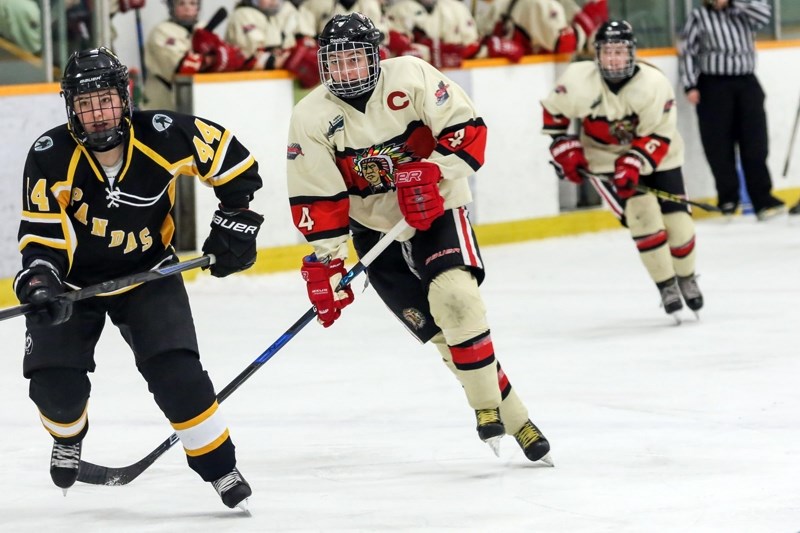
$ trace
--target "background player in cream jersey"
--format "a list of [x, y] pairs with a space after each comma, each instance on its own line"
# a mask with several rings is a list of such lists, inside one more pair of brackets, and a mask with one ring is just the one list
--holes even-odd
[[368, 279], [386, 305], [420, 342], [432, 341], [465, 390], [469, 404], [476, 412], [478, 437], [494, 446], [503, 434], [513, 435], [530, 461], [548, 460], [549, 443], [528, 417], [528, 413], [497, 361], [479, 285], [485, 274], [480, 252], [465, 206], [472, 200], [467, 178], [483, 166], [487, 127], [461, 88], [428, 63], [411, 56], [380, 60], [378, 47], [384, 37], [368, 17], [357, 13], [333, 16], [320, 35], [319, 67], [322, 84], [298, 103], [291, 117], [287, 157], [289, 198], [294, 222], [316, 252], [303, 260], [302, 272], [321, 324], [328, 328], [353, 299], [352, 289], [334, 291], [343, 274], [351, 231], [355, 250], [361, 256], [403, 217], [411, 227], [367, 268]]
[[[582, 180], [581, 169], [598, 174], [613, 174], [614, 187], [593, 178], [592, 182], [613, 212], [630, 231], [648, 273], [659, 289], [665, 311], [671, 314], [682, 308], [681, 294], [690, 310], [697, 311], [703, 306], [703, 298], [695, 278], [695, 230], [688, 206], [659, 199], [653, 195], [634, 190], [640, 180], [650, 187], [685, 196], [681, 167], [683, 163], [683, 142], [677, 130], [674, 92], [667, 78], [655, 67], [635, 60], [635, 41], [632, 27], [627, 21], [609, 21], [598, 29], [595, 44], [597, 61], [572, 63], [559, 80], [555, 88], [542, 102], [544, 114], [543, 132], [552, 136], [551, 153], [563, 177], [579, 184]], [[573, 118], [581, 121], [580, 136], [568, 135], [568, 129]]]

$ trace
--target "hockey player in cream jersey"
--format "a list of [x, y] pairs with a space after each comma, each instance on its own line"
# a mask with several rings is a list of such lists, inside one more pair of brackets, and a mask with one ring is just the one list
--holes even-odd
[[[636, 192], [635, 187], [640, 179], [645, 185], [677, 195], [686, 196], [681, 170], [684, 156], [683, 141], [677, 130], [674, 92], [668, 79], [655, 67], [635, 60], [635, 42], [632, 28], [627, 21], [608, 21], [598, 30], [596, 40], [597, 60], [573, 63], [567, 68], [554, 89], [542, 102], [544, 114], [543, 132], [552, 136], [551, 153], [563, 177], [579, 184], [583, 180], [581, 170], [589, 170], [595, 174], [613, 174], [614, 187], [595, 179], [591, 180], [611, 209], [629, 229], [648, 273], [659, 289], [665, 311], [671, 314], [682, 308], [681, 294], [690, 310], [697, 311], [703, 306], [703, 298], [695, 278], [695, 234], [693, 222], [687, 205], [659, 199], [648, 193]], [[580, 137], [567, 134], [572, 119], [581, 120]]]
[[470, 405], [476, 412], [478, 437], [494, 446], [503, 434], [513, 435], [530, 461], [548, 460], [549, 443], [529, 419], [527, 411], [497, 361], [478, 285], [485, 275], [479, 249], [464, 206], [472, 200], [467, 179], [483, 165], [487, 128], [462, 89], [429, 64], [415, 57], [401, 57], [380, 61], [378, 47], [383, 35], [366, 16], [355, 14], [334, 16], [320, 34], [319, 72], [323, 84], [298, 103], [291, 118], [287, 156], [289, 200], [295, 225], [314, 248], [315, 254], [304, 259], [302, 269], [310, 298], [324, 327], [330, 326], [353, 299], [352, 289], [334, 290], [344, 273], [351, 231], [356, 252], [362, 257], [384, 233], [404, 217], [411, 227], [366, 269], [370, 282], [386, 305], [420, 342], [432, 341], [463, 387]]

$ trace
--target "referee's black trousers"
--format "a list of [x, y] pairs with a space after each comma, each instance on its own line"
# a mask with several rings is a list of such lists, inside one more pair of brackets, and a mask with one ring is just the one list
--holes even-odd
[[719, 76], [701, 75], [698, 82], [700, 97], [697, 111], [700, 134], [705, 154], [715, 180], [719, 205], [731, 202], [739, 204], [739, 182], [736, 168], [735, 149], [738, 145], [745, 184], [755, 211], [775, 205], [775, 201], [771, 195], [772, 183], [767, 165], [768, 145], [767, 120], [764, 105], [765, 95], [755, 75]]

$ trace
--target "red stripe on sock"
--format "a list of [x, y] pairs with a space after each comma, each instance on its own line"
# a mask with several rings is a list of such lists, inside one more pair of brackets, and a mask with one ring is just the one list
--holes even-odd
[[449, 347], [453, 358], [453, 362], [457, 365], [469, 364], [479, 362], [491, 357], [494, 355], [493, 346], [490, 335], [482, 338], [472, 345], [464, 347]]

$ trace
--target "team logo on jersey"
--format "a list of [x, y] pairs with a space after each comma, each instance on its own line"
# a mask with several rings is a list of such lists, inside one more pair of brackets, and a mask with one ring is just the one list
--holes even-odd
[[673, 99], [669, 99], [665, 104], [663, 109], [663, 113], [667, 113], [673, 108], [675, 104], [675, 100]]
[[632, 142], [636, 135], [636, 129], [638, 125], [638, 116], [612, 122], [609, 124], [610, 132], [622, 145], [629, 144]]
[[405, 321], [415, 330], [421, 330], [426, 324], [426, 319], [424, 314], [417, 309], [413, 308], [407, 308], [402, 311], [402, 315]]
[[449, 95], [448, 91], [449, 85], [445, 84], [444, 81], [440, 81], [437, 90], [435, 91], [436, 105], [439, 106], [443, 105], [449, 98]]
[[303, 151], [299, 143], [292, 143], [287, 146], [287, 160], [295, 160], [299, 156], [304, 155]]
[[152, 125], [157, 131], [162, 132], [169, 128], [172, 124], [173, 120], [169, 116], [162, 114], [155, 114], [152, 119]]
[[29, 333], [26, 335], [25, 344], [25, 354], [28, 355], [32, 352], [32, 339], [30, 334]]
[[380, 147], [372, 147], [354, 158], [354, 171], [367, 182], [372, 192], [383, 192], [394, 188], [394, 176], [395, 164], [410, 161], [410, 157], [404, 153], [401, 146], [391, 145]]
[[54, 144], [53, 140], [48, 136], [42, 136], [35, 142], [34, 149], [37, 153], [51, 148]]
[[325, 136], [329, 139], [339, 130], [344, 128], [344, 119], [343, 115], [339, 115], [329, 122], [328, 129]]

